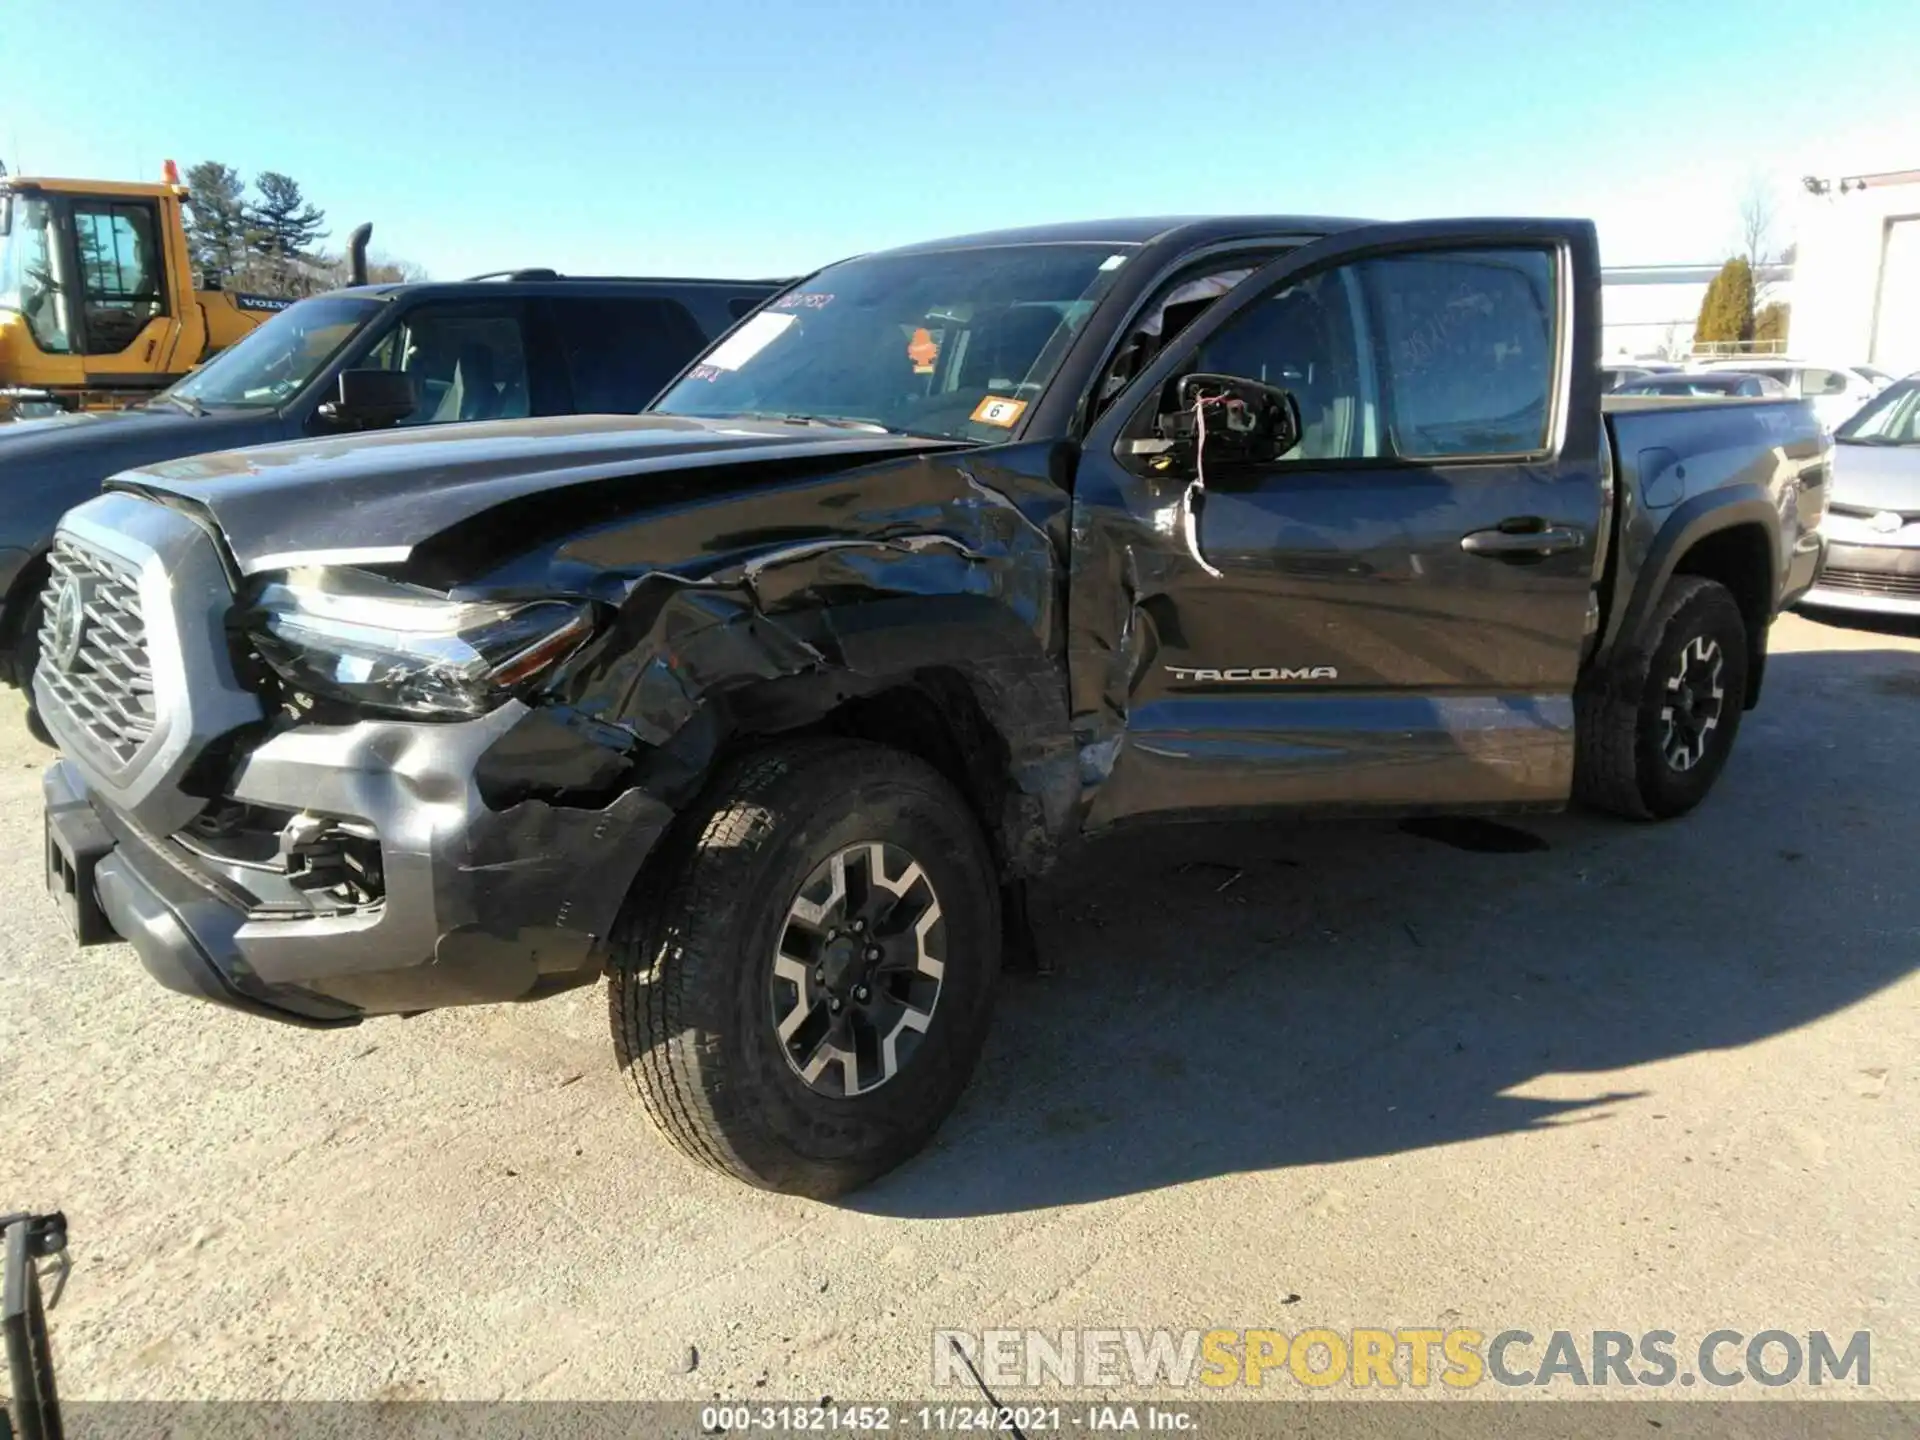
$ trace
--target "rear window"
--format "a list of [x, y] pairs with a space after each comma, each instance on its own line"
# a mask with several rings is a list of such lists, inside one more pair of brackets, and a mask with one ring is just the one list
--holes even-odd
[[575, 409], [581, 413], [633, 413], [642, 409], [705, 345], [706, 337], [689, 311], [676, 301], [653, 298], [559, 298], [549, 303], [572, 386]]

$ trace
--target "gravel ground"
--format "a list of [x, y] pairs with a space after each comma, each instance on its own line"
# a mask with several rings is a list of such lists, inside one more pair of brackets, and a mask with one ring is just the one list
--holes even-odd
[[1412, 833], [1384, 824], [1201, 827], [1100, 846], [1035, 900], [1051, 976], [1009, 976], [988, 1058], [933, 1150], [849, 1203], [830, 1206], [755, 1193], [686, 1166], [654, 1137], [614, 1071], [601, 991], [314, 1034], [236, 1015], [159, 990], [124, 946], [76, 952], [40, 886], [39, 747], [26, 737], [13, 691], [0, 707], [0, 1203], [66, 1208], [78, 1266], [53, 1323], [65, 1394], [85, 1398], [897, 1397], [927, 1394], [935, 1327], [1407, 1327], [1674, 1330], [1688, 1343], [1715, 1328], [1872, 1331], [1874, 1391], [1920, 1398], [1920, 1003], [1912, 861], [1920, 843], [1920, 639], [1789, 618], [1778, 626], [1768, 692], [1716, 794], [1694, 818], [1659, 828], [1574, 816]]

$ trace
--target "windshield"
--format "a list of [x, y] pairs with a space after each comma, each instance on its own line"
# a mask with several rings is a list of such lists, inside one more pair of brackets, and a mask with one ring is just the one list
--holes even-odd
[[1920, 379], [1908, 379], [1894, 384], [1836, 429], [1835, 438], [1842, 443], [1909, 446], [1920, 445]]
[[381, 312], [383, 302], [359, 297], [325, 296], [303, 301], [282, 312], [169, 389], [165, 395], [208, 407], [274, 407], [298, 393], [371, 317]]
[[1044, 389], [1082, 325], [1112, 283], [1133, 247], [1102, 243], [1020, 245], [868, 257], [830, 267], [752, 316], [715, 347], [652, 407], [655, 412], [701, 418], [767, 417], [870, 425], [896, 432], [987, 442], [1003, 439]]
[[40, 351], [47, 354], [71, 353], [73, 326], [65, 272], [65, 250], [58, 240], [56, 213], [50, 201], [26, 193], [4, 197], [9, 208], [7, 233], [0, 237], [0, 307], [22, 314]]

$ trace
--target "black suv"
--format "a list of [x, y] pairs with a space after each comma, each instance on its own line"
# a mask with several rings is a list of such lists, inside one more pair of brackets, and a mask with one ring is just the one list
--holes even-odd
[[135, 408], [0, 425], [0, 679], [27, 688], [38, 655], [39, 604], [54, 527], [63, 512], [95, 495], [103, 478], [122, 469], [257, 444], [379, 428], [639, 410], [713, 339], [782, 288], [784, 282], [764, 280], [567, 278], [537, 270], [460, 282], [375, 285], [339, 291], [297, 303], [159, 395]]

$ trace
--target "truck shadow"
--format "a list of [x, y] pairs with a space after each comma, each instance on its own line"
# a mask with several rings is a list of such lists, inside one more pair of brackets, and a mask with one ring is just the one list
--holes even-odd
[[1920, 652], [1858, 650], [1774, 655], [1761, 708], [1747, 715], [1734, 759], [1707, 805], [1679, 823], [1640, 826], [1585, 814], [1411, 827], [1371, 822], [1190, 827], [1103, 841], [1036, 892], [1033, 910], [1050, 976], [1007, 976], [993, 1038], [965, 1101], [926, 1154], [849, 1202], [868, 1213], [949, 1218], [1090, 1202], [1213, 1176], [1358, 1159], [1567, 1124], [1602, 1124], [1659, 1103], [1653, 1080], [1611, 1073], [1702, 1050], [1743, 1046], [1821, 1019], [1910, 974], [1920, 916], [1909, 860], [1920, 846]]

